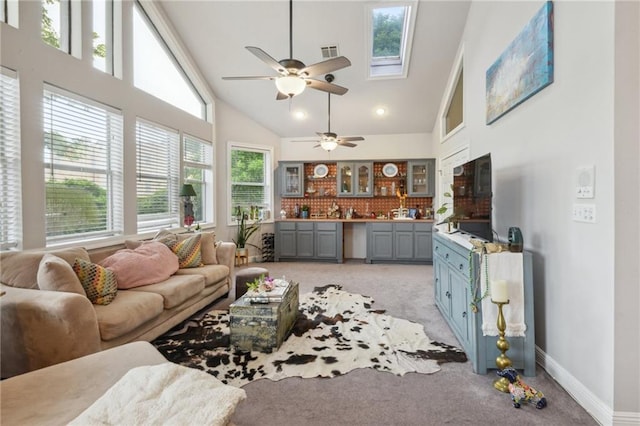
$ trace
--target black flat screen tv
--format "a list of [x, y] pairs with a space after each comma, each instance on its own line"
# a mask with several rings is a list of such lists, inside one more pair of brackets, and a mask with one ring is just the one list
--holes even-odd
[[493, 241], [492, 220], [492, 179], [491, 154], [487, 154], [454, 168], [453, 194], [453, 206], [459, 230], [489, 241]]

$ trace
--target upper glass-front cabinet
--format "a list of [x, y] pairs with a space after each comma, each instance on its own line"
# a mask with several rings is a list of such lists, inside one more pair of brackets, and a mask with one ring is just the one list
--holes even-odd
[[348, 163], [340, 162], [337, 166], [338, 171], [337, 176], [339, 189], [338, 194], [339, 197], [351, 197], [355, 196], [362, 197], [373, 196], [373, 162], [364, 162]]
[[303, 163], [294, 163], [280, 162], [281, 184], [281, 197], [302, 197], [304, 194], [304, 189], [303, 185], [304, 181], [304, 168]]
[[433, 197], [435, 190], [435, 159], [427, 159], [429, 160], [411, 161], [407, 163], [407, 176], [408, 196], [420, 196]]

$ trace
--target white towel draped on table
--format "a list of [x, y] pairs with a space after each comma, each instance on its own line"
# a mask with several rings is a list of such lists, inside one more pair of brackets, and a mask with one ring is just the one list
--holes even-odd
[[[509, 337], [524, 337], [526, 329], [524, 318], [524, 290], [523, 253], [499, 252], [481, 256], [480, 268], [481, 282], [481, 294], [485, 294], [487, 286], [491, 281], [500, 280], [505, 280], [507, 284], [509, 304], [503, 305], [503, 314], [505, 318], [506, 326], [505, 335]], [[490, 295], [482, 300], [482, 314], [483, 318], [482, 329], [485, 336], [498, 336], [497, 322], [498, 306], [491, 302], [491, 293]], [[485, 261], [488, 265], [488, 284], [485, 270]]]

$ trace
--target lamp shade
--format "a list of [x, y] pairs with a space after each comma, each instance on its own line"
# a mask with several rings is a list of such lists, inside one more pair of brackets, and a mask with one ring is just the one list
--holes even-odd
[[320, 143], [321, 147], [327, 151], [330, 151], [336, 148], [338, 144], [337, 144], [336, 140], [332, 139], [323, 139]]
[[306, 86], [306, 81], [302, 78], [297, 76], [293, 76], [288, 76], [280, 77], [275, 80], [276, 86], [279, 92], [288, 96], [292, 97], [299, 94], [303, 92]]
[[193, 187], [193, 185], [189, 184], [183, 184], [179, 195], [182, 197], [186, 197], [195, 196], [197, 195]]

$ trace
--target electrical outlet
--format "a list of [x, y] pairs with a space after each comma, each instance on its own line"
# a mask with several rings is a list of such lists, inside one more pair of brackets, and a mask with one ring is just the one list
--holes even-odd
[[594, 204], [573, 204], [573, 220], [579, 222], [592, 223], [596, 223], [596, 208]]

